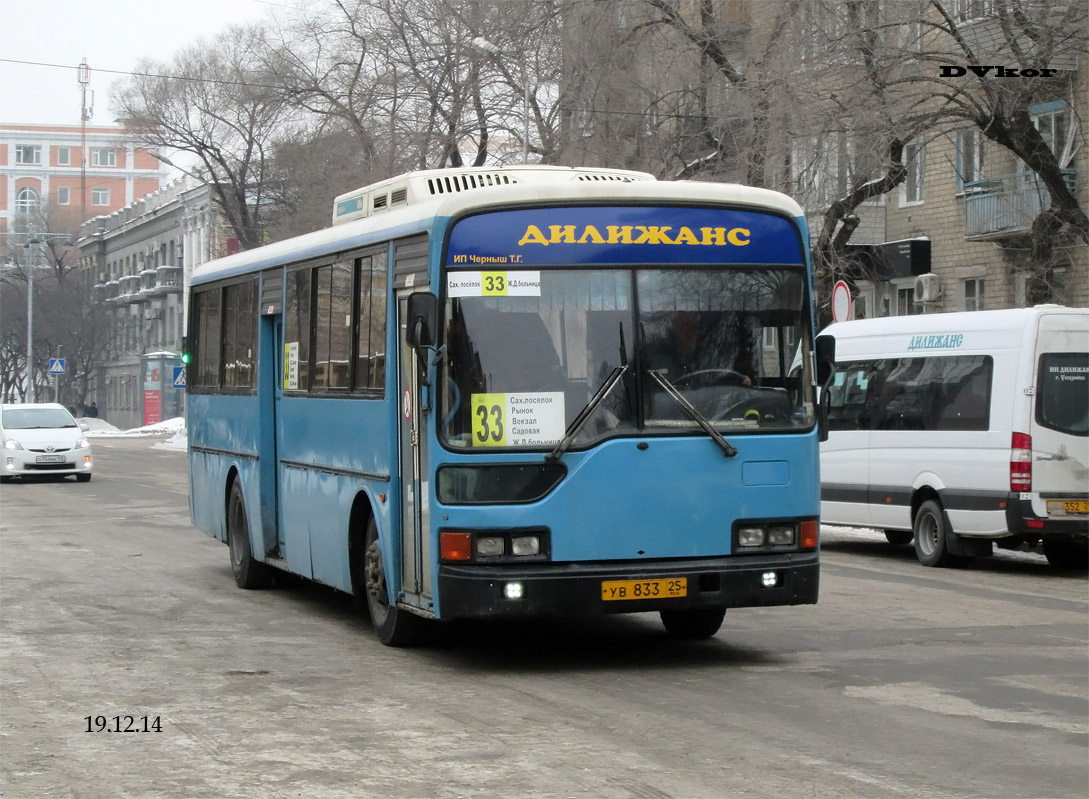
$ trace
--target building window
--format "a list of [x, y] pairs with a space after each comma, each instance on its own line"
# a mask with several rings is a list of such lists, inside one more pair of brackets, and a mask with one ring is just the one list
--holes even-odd
[[983, 310], [984, 306], [984, 279], [980, 278], [972, 278], [963, 280], [964, 310], [969, 311]]
[[893, 315], [898, 316], [915, 315], [923, 313], [923, 305], [914, 303], [914, 283], [906, 286], [895, 286], [896, 292], [896, 300]]
[[1073, 154], [1066, 152], [1068, 140], [1068, 108], [1063, 100], [1034, 107], [1030, 110], [1031, 118], [1034, 124], [1062, 167], [1068, 166]]
[[982, 132], [977, 129], [957, 131], [956, 142], [956, 156], [957, 184], [960, 189], [965, 183], [983, 180], [984, 153]]
[[955, 0], [954, 9], [954, 15], [957, 21], [964, 22], [986, 18], [994, 15], [994, 4], [993, 0]]
[[69, 147], [58, 147], [57, 152], [57, 161], [58, 165], [66, 166], [71, 164], [71, 153]]
[[108, 188], [92, 188], [91, 193], [91, 202], [93, 206], [108, 206], [110, 203], [110, 192]]
[[69, 187], [62, 187], [64, 186], [58, 188], [57, 193], [57, 203], [60, 205], [70, 205], [70, 191]]
[[15, 145], [15, 164], [41, 164], [41, 147], [36, 145]]
[[91, 153], [92, 158], [91, 161], [93, 166], [99, 166], [112, 167], [117, 165], [117, 153], [115, 149], [111, 148], [92, 148]]
[[900, 205], [918, 204], [924, 201], [925, 147], [923, 142], [917, 140], [908, 143], [905, 147], [903, 154], [907, 175], [900, 192]]
[[22, 214], [30, 213], [36, 210], [39, 205], [39, 195], [33, 188], [25, 187], [16, 194], [16, 212]]

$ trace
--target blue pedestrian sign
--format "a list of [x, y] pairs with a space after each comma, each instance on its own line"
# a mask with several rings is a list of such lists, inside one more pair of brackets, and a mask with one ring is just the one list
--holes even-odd
[[65, 359], [61, 358], [49, 358], [49, 365], [48, 374], [53, 375], [61, 375], [65, 374]]
[[186, 388], [186, 366], [173, 366], [173, 377], [172, 384], [173, 388]]

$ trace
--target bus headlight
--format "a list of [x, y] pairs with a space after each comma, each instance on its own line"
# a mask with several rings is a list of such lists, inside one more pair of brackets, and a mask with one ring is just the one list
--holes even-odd
[[532, 535], [526, 536], [516, 536], [512, 538], [512, 553], [516, 556], [532, 556], [540, 554], [540, 536]]
[[505, 539], [501, 536], [478, 536], [476, 539], [476, 555], [479, 557], [500, 557], [504, 555], [505, 551]]
[[795, 540], [795, 534], [793, 526], [773, 526], [768, 528], [767, 543], [771, 546], [789, 546], [794, 544]]
[[765, 532], [763, 528], [757, 527], [743, 527], [738, 529], [738, 543], [740, 547], [756, 547], [763, 546], [765, 541]]

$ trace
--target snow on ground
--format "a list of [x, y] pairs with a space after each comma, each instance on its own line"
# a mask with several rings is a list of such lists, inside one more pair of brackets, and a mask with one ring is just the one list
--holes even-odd
[[[100, 418], [80, 417], [78, 421], [87, 425], [86, 435], [90, 439], [100, 438], [105, 439], [123, 437], [157, 437], [151, 448], [183, 451], [187, 449], [187, 437], [184, 417], [177, 417], [153, 424], [127, 430], [121, 430]], [[169, 438], [162, 439], [157, 438], [169, 434]]]

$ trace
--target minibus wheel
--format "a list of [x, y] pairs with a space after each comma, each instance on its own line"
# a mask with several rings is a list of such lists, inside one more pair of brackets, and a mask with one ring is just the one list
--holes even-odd
[[720, 629], [726, 609], [718, 608], [700, 608], [689, 610], [664, 610], [660, 611], [661, 620], [668, 634], [672, 637], [680, 639], [697, 640], [710, 638]]
[[367, 606], [375, 633], [383, 644], [391, 646], [409, 646], [417, 642], [421, 635], [424, 620], [398, 607], [389, 601], [389, 595], [376, 523], [372, 517], [368, 523], [364, 548], [364, 571], [363, 580]]
[[227, 536], [233, 574], [238, 587], [245, 589], [265, 588], [271, 584], [273, 573], [271, 567], [253, 558], [251, 549], [248, 525], [242, 490], [239, 483], [236, 479], [232, 484], [228, 505], [227, 522]]
[[943, 508], [937, 500], [930, 499], [923, 502], [916, 515], [914, 525], [914, 546], [918, 560], [925, 566], [935, 567], [955, 565], [963, 559], [949, 553], [947, 543], [948, 526]]

